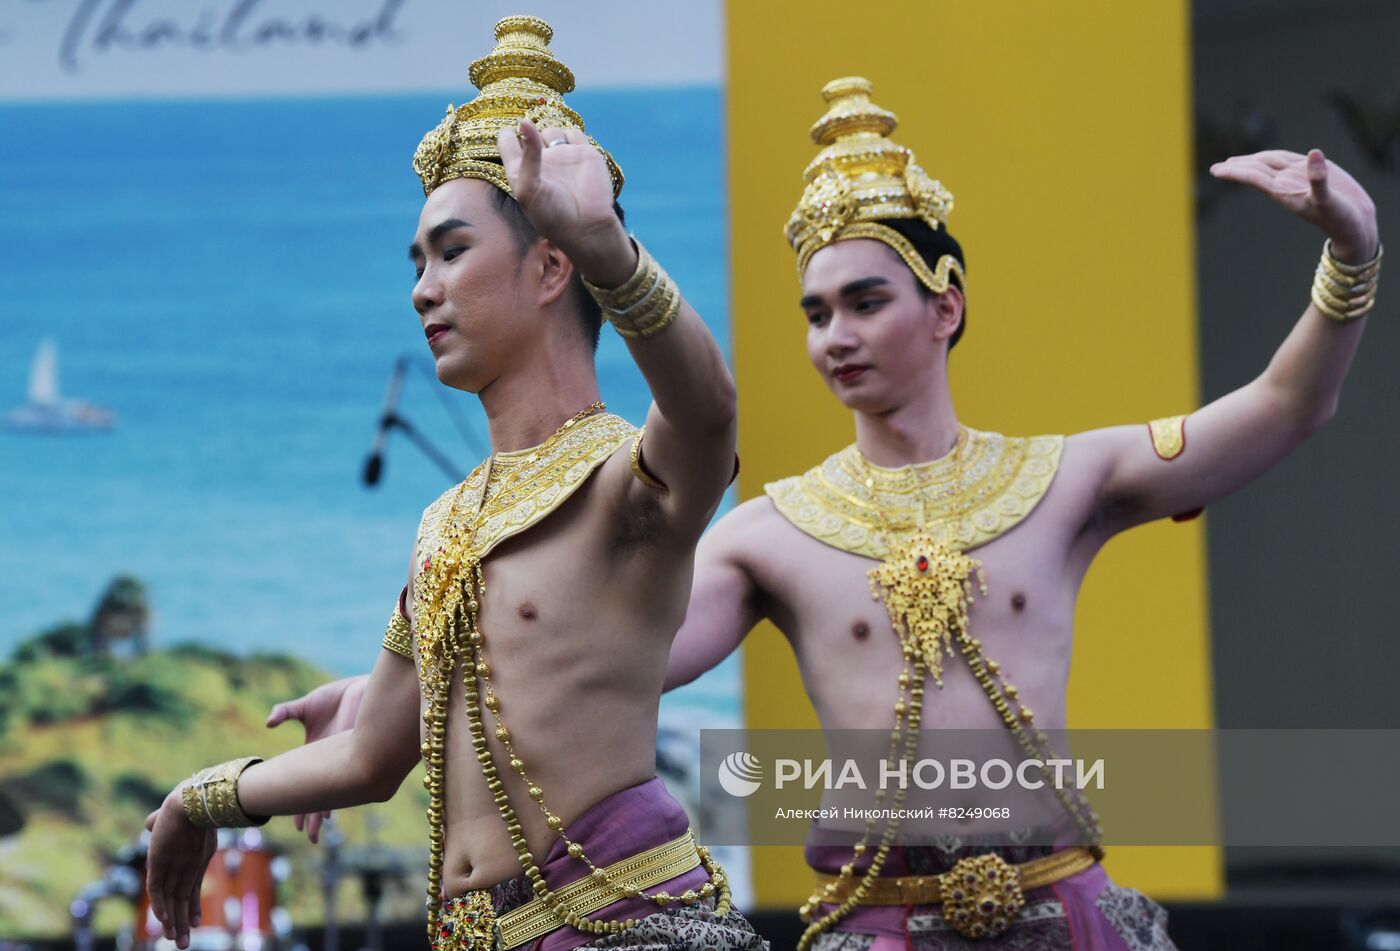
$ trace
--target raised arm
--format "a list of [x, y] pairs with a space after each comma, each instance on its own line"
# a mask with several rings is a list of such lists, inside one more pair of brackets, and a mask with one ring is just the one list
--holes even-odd
[[701, 539], [697, 547], [694, 579], [687, 613], [670, 650], [664, 689], [670, 690], [690, 682], [717, 665], [736, 649], [747, 634], [762, 617], [761, 594], [748, 569], [745, 554], [745, 540], [758, 530], [761, 500], [754, 500], [738, 507], [721, 518]]
[[1351, 176], [1314, 150], [1307, 155], [1279, 150], [1232, 158], [1211, 168], [1215, 176], [1253, 186], [1288, 210], [1316, 226], [1329, 240], [1332, 258], [1316, 281], [1322, 286], [1324, 309], [1311, 302], [1261, 374], [1250, 382], [1178, 421], [1160, 422], [1150, 436], [1148, 426], [1122, 426], [1071, 436], [1066, 451], [1088, 461], [1100, 477], [1100, 522], [1110, 532], [1161, 517], [1194, 511], [1237, 489], [1276, 464], [1335, 413], [1341, 389], [1364, 328], [1365, 316], [1352, 316], [1374, 292], [1375, 275], [1350, 274], [1377, 258], [1379, 243], [1375, 208], [1370, 198]]
[[[614, 213], [611, 186], [604, 161], [579, 130], [544, 129], [541, 133], [527, 119], [520, 124], [519, 138], [511, 129], [501, 132], [499, 147], [516, 201], [539, 233], [562, 250], [604, 304], [604, 315], [622, 332], [633, 357], [649, 385], [654, 401], [647, 417], [643, 469], [667, 489], [658, 498], [672, 525], [688, 545], [705, 528], [733, 474], [735, 437], [735, 387], [719, 347], [698, 314], [681, 298], [678, 309], [665, 307], [669, 295], [680, 296], [661, 271], [652, 271]], [[638, 482], [636, 491], [655, 491]]]

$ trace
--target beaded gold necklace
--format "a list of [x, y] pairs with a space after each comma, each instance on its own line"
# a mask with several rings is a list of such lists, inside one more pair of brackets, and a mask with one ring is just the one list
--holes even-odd
[[[964, 525], [970, 507], [986, 503], [986, 495], [964, 493], [964, 455], [971, 440], [969, 430], [960, 427], [952, 453], [951, 473], [941, 477], [935, 491], [929, 492], [923, 478], [941, 467], [940, 462], [892, 469], [875, 466], [856, 450], [863, 498], [841, 493], [844, 501], [872, 518], [886, 556], [869, 574], [873, 599], [883, 601], [903, 655], [889, 756], [903, 743], [903, 760], [912, 759], [918, 744], [925, 674], [941, 689], [943, 655], [954, 657], [954, 642], [986, 695], [1027, 754], [1044, 762], [1052, 757], [1046, 734], [1033, 728], [1033, 712], [1018, 700], [1018, 689], [1006, 680], [999, 663], [986, 657], [979, 639], [970, 635], [969, 616], [975, 578], [980, 595], [987, 592], [980, 561], [967, 556], [957, 542], [957, 529], [933, 531], [926, 506], [931, 497], [943, 525]], [[808, 926], [797, 945], [800, 951], [857, 907], [878, 878], [896, 838], [905, 786], [895, 791], [895, 804], [869, 865], [858, 883], [831, 913], [813, 921], [816, 910], [849, 884], [855, 875], [855, 861], [865, 854], [886, 793], [883, 787], [875, 791], [875, 809], [866, 821], [862, 837], [853, 847], [853, 859], [841, 866], [838, 876], [804, 904], [798, 912]], [[1092, 842], [1101, 837], [1096, 814], [1080, 796], [1072, 799], [1053, 782], [1054, 794]], [[1006, 927], [1016, 909], [1009, 904], [996, 916], [995, 926]], [[852, 453], [849, 449], [839, 463], [849, 471]], [[837, 480], [823, 479], [827, 487]]]
[[[496, 512], [487, 500], [493, 485], [499, 484], [498, 496], [509, 496], [515, 476], [529, 472], [533, 461], [547, 456], [563, 435], [606, 406], [598, 401], [574, 416], [540, 446], [526, 453], [494, 454], [459, 487], [439, 531], [440, 548], [424, 567], [415, 586], [415, 631], [420, 657], [420, 678], [428, 704], [424, 714], [428, 737], [421, 747], [427, 766], [424, 783], [430, 794], [429, 820], [430, 854], [427, 893], [429, 938], [437, 937], [440, 924], [442, 873], [444, 857], [444, 753], [448, 699], [452, 677], [465, 652], [464, 695], [473, 747], [483, 774], [531, 887], [561, 923], [594, 934], [616, 933], [637, 923], [635, 919], [602, 922], [580, 913], [549, 888], [527, 844], [519, 818], [512, 807], [487, 743], [481, 708], [486, 706], [496, 723], [494, 734], [505, 750], [511, 769], [521, 777], [529, 795], [544, 813], [548, 827], [564, 840], [569, 855], [585, 863], [594, 882], [613, 888], [618, 898], [642, 898], [663, 906], [677, 901], [692, 905], [716, 895], [716, 914], [727, 914], [731, 903], [727, 877], [702, 845], [695, 849], [711, 880], [699, 888], [674, 897], [663, 891], [650, 894], [616, 880], [586, 857], [582, 846], [565, 836], [563, 820], [545, 805], [543, 790], [530, 780], [501, 716], [499, 698], [493, 688], [478, 616], [485, 589], [481, 535], [498, 538], [500, 522], [517, 521], [508, 508]], [[471, 516], [459, 521], [455, 515], [468, 486], [480, 487]], [[601, 423], [604, 450], [616, 441], [619, 433]], [[498, 483], [492, 481], [504, 460], [508, 469]]]

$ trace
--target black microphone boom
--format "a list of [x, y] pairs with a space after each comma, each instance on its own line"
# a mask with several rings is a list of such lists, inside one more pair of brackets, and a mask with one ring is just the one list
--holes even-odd
[[402, 393], [406, 370], [412, 361], [407, 355], [401, 355], [395, 362], [370, 451], [366, 458], [362, 471], [362, 481], [366, 487], [376, 487], [383, 478], [389, 432], [397, 427], [432, 461], [455, 482], [464, 477], [453, 462], [404, 418], [398, 415], [397, 411]]
[[362, 475], [363, 482], [368, 487], [375, 487], [379, 482], [383, 471], [384, 455], [381, 451], [373, 451], [366, 457]]
[[378, 424], [370, 452], [363, 469], [362, 478], [366, 487], [375, 487], [383, 476], [384, 452], [388, 434], [394, 423], [395, 414], [401, 395], [408, 357], [400, 356], [396, 361], [384, 399]]

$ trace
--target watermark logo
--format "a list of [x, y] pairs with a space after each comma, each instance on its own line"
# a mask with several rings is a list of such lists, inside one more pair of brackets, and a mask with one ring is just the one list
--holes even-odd
[[740, 751], [731, 754], [722, 760], [718, 769], [718, 778], [721, 786], [726, 793], [738, 798], [748, 797], [759, 789], [762, 779], [762, 768], [758, 759], [748, 752]]

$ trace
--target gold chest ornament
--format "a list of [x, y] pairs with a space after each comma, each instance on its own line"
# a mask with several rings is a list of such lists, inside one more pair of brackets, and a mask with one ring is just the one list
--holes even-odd
[[[912, 758], [917, 747], [926, 676], [941, 688], [944, 657], [962, 656], [995, 709], [1029, 757], [1052, 759], [1047, 736], [1034, 727], [1034, 715], [969, 630], [969, 612], [975, 593], [987, 594], [980, 562], [964, 553], [1009, 531], [1032, 511], [1052, 483], [1063, 447], [1062, 436], [1042, 436], [1017, 439], [961, 428], [952, 453], [933, 462], [893, 469], [875, 466], [852, 445], [803, 475], [765, 486], [778, 511], [805, 533], [839, 549], [881, 561], [868, 572], [873, 598], [883, 602], [904, 655], [888, 758]], [[969, 938], [993, 937], [1007, 929], [1024, 902], [1015, 871], [995, 854], [962, 859], [944, 877], [944, 917], [955, 930]], [[872, 817], [839, 875], [810, 898], [799, 913], [809, 924], [798, 946], [801, 950], [860, 904], [880, 874], [898, 833], [898, 820], [887, 821], [867, 870], [853, 887], [855, 860], [866, 853], [878, 819]], [[1062, 805], [1093, 843], [1099, 840], [1098, 818], [1086, 801], [1052, 785]], [[814, 921], [818, 907], [844, 894], [834, 911]], [[906, 790], [895, 790], [893, 812], [897, 815]], [[875, 792], [876, 815], [886, 798], [883, 787]]]
[[731, 905], [727, 876], [704, 847], [694, 848], [711, 881], [675, 897], [663, 891], [649, 892], [590, 861], [582, 846], [566, 835], [563, 820], [546, 806], [543, 790], [531, 780], [502, 717], [502, 703], [494, 688], [479, 616], [486, 589], [483, 561], [497, 544], [532, 527], [561, 506], [615, 450], [636, 438], [638, 431], [621, 418], [603, 414], [603, 403], [596, 403], [577, 414], [539, 447], [519, 452], [494, 454], [425, 512], [416, 552], [422, 567], [414, 579], [415, 635], [427, 738], [420, 749], [427, 765], [424, 783], [429, 792], [428, 938], [433, 948], [444, 942], [481, 950], [501, 947], [501, 932], [486, 892], [471, 893], [443, 914], [441, 892], [444, 857], [445, 743], [450, 684], [460, 668], [471, 743], [483, 775], [532, 890], [556, 922], [596, 935], [615, 934], [635, 925], [636, 919], [601, 921], [571, 902], [567, 889], [550, 889], [527, 842], [488, 745], [485, 709], [495, 724], [493, 735], [502, 747], [510, 770], [517, 774], [551, 830], [565, 843], [569, 855], [588, 866], [590, 880], [618, 898], [646, 899], [661, 908], [674, 903], [689, 905], [714, 897], [716, 916], [726, 916]]

